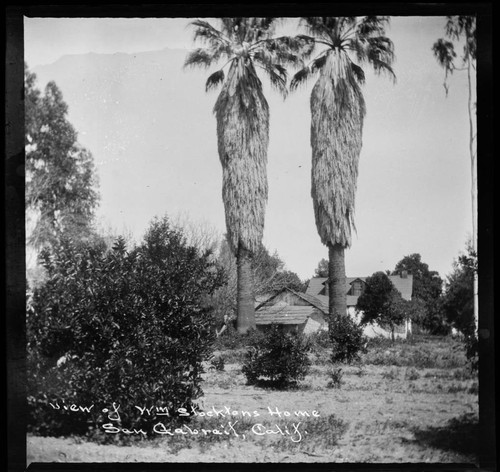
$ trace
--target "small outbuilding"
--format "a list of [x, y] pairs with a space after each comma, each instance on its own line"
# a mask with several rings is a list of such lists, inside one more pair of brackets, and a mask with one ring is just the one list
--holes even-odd
[[315, 297], [304, 293], [297, 292], [288, 288], [284, 288], [257, 306], [255, 316], [257, 329], [264, 330], [274, 324], [281, 325], [284, 330], [289, 332], [294, 331], [305, 334], [313, 333], [328, 327], [327, 322], [328, 307]]

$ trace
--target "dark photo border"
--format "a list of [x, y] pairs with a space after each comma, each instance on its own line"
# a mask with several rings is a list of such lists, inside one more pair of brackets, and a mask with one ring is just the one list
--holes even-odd
[[[495, 334], [494, 327], [493, 224], [493, 156], [492, 33], [493, 13], [492, 2], [446, 3], [280, 3], [257, 4], [245, 3], [200, 3], [98, 5], [89, 3], [78, 5], [55, 5], [50, 3], [33, 5], [5, 5], [5, 104], [5, 156], [4, 163], [5, 203], [4, 232], [5, 253], [5, 304], [6, 378], [7, 396], [4, 431], [7, 444], [7, 471], [26, 470], [26, 411], [25, 378], [26, 374], [25, 293], [24, 139], [24, 106], [23, 99], [24, 81], [23, 16], [56, 17], [152, 17], [255, 16], [269, 15], [291, 17], [314, 14], [351, 15], [381, 14], [395, 16], [429, 16], [459, 14], [477, 15], [478, 47], [477, 68], [478, 158], [478, 201], [479, 307], [479, 411], [480, 425], [479, 452], [480, 470], [496, 470]], [[29, 471], [128, 470], [243, 470], [254, 468], [255, 464], [143, 464], [102, 464], [36, 463], [28, 467]], [[476, 467], [467, 464], [340, 464], [263, 464], [258, 467], [287, 470], [469, 470]]]

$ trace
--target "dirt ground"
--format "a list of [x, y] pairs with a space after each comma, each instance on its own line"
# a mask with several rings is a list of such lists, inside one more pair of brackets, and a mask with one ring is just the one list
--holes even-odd
[[[227, 417], [197, 418], [190, 431], [197, 425], [223, 426], [229, 432], [205, 441], [197, 441], [191, 433], [182, 437], [163, 435], [149, 441], [143, 441], [133, 446], [100, 445], [74, 438], [27, 437], [27, 462], [283, 462], [426, 463], [475, 463], [478, 411], [477, 380], [463, 373], [465, 368], [416, 368], [388, 365], [363, 365], [343, 367], [343, 384], [338, 388], [330, 387], [326, 364], [314, 366], [299, 388], [291, 391], [277, 391], [247, 386], [239, 364], [226, 364], [224, 371], [209, 371], [206, 375], [202, 405], [205, 411], [232, 411]], [[249, 419], [241, 410], [260, 414]], [[294, 415], [299, 410], [308, 412], [310, 416]], [[281, 412], [281, 417], [269, 412], [277, 409]], [[230, 421], [233, 426], [232, 430], [226, 427]]]

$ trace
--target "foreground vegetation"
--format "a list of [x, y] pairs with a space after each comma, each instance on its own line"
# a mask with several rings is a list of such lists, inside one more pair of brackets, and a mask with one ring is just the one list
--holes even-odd
[[[92, 443], [82, 437], [70, 436], [59, 438], [28, 436], [28, 461], [63, 461], [190, 462], [194, 461], [287, 462], [474, 462], [478, 427], [477, 379], [468, 366], [462, 344], [450, 338], [434, 337], [420, 337], [409, 342], [371, 341], [358, 363], [340, 365], [340, 382], [332, 384], [328, 350], [318, 345], [310, 355], [311, 367], [305, 378], [291, 389], [283, 390], [248, 384], [242, 370], [245, 347], [218, 350], [214, 359], [220, 360], [205, 363], [201, 409], [182, 430], [188, 434], [107, 434], [106, 446]], [[224, 434], [213, 434], [218, 429]]]

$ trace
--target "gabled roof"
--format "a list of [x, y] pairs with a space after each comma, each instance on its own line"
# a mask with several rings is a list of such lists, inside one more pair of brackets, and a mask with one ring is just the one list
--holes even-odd
[[[256, 324], [261, 325], [276, 323], [277, 324], [302, 324], [306, 322], [308, 317], [319, 311], [324, 314], [328, 314], [328, 305], [324, 303], [316, 297], [292, 290], [288, 288], [284, 288], [261, 303], [256, 307], [255, 314]], [[307, 302], [309, 305], [291, 305], [278, 303], [273, 306], [272, 302], [276, 297], [285, 291], [287, 291]]]
[[256, 324], [262, 325], [263, 324], [270, 324], [274, 323], [279, 324], [302, 324], [306, 322], [308, 317], [314, 313], [317, 309], [312, 306], [298, 306], [286, 305], [284, 306], [276, 305], [264, 306], [256, 311], [255, 316]]
[[[413, 274], [408, 274], [405, 278], [400, 275], [394, 275], [388, 276], [394, 286], [401, 294], [404, 300], [411, 300], [413, 287]], [[310, 281], [306, 290], [306, 294], [322, 300], [324, 304], [328, 307], [328, 296], [318, 294], [323, 290], [327, 278], [321, 277], [313, 277]], [[359, 280], [365, 282], [368, 277], [346, 277], [346, 294], [351, 287], [351, 285], [355, 280]], [[357, 296], [347, 295], [347, 306], [356, 306], [358, 297]]]
[[[299, 297], [310, 304], [312, 306], [318, 309], [324, 313], [328, 313], [328, 302], [326, 304], [316, 296], [311, 295], [306, 293], [297, 292], [289, 288], [284, 288], [262, 302], [255, 307], [256, 311], [273, 300], [276, 297], [284, 291], [288, 291]], [[329, 297], [320, 297], [322, 298], [326, 298], [327, 301]]]

